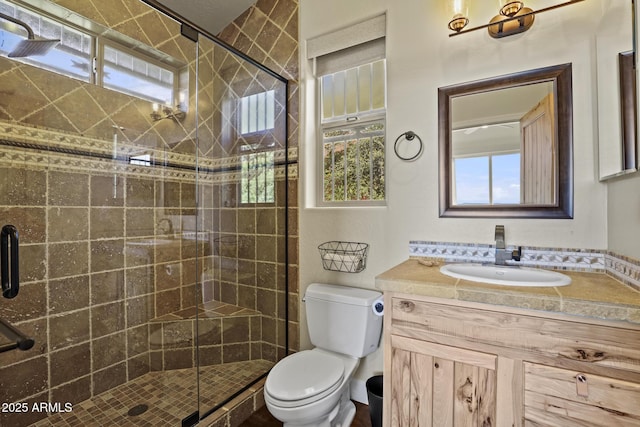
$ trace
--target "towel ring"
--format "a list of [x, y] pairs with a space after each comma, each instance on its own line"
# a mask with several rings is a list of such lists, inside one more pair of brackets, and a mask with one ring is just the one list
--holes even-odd
[[[423, 150], [423, 143], [420, 137], [412, 131], [406, 131], [399, 136], [395, 141], [394, 146], [394, 151], [397, 157], [405, 161], [410, 161], [414, 160], [419, 157]], [[411, 141], [415, 138], [417, 138], [419, 142], [419, 149], [416, 154], [410, 157], [404, 157], [399, 154], [397, 148], [398, 144], [403, 136], [407, 141]]]

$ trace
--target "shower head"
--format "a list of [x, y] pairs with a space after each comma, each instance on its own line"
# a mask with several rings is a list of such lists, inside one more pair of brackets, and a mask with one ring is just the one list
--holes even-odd
[[23, 22], [6, 14], [0, 13], [0, 18], [7, 20], [23, 27], [27, 32], [27, 39], [20, 42], [8, 55], [8, 57], [23, 57], [39, 55], [43, 55], [60, 42], [60, 40], [36, 39], [33, 31], [30, 26]]
[[15, 48], [8, 55], [8, 57], [24, 57], [40, 55], [45, 55], [47, 52], [58, 44], [60, 40], [38, 39], [27, 39], [19, 42]]

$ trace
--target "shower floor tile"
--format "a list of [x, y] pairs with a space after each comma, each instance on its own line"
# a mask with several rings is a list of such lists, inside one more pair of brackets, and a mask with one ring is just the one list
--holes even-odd
[[[72, 412], [52, 415], [32, 425], [36, 427], [55, 426], [103, 426], [107, 427], [116, 426], [179, 426], [182, 419], [195, 411], [198, 405], [197, 396], [196, 369], [189, 369], [151, 372], [78, 404], [73, 405]], [[275, 364], [264, 360], [249, 361], [202, 367], [200, 371], [200, 407], [202, 412], [206, 412], [269, 370]], [[146, 405], [149, 409], [138, 415], [128, 415], [128, 411], [143, 410], [139, 405]]]

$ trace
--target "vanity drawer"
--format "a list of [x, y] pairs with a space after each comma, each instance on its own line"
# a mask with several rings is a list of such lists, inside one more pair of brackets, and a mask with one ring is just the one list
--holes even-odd
[[488, 346], [495, 350], [503, 349], [503, 353], [517, 358], [519, 354], [537, 354], [544, 357], [557, 358], [573, 361], [592, 363], [598, 366], [622, 369], [640, 373], [640, 349], [637, 345], [640, 340], [640, 331], [635, 329], [598, 324], [589, 324], [576, 321], [545, 318], [532, 315], [498, 311], [494, 305], [486, 309], [481, 309], [430, 302], [417, 299], [394, 296], [391, 300], [391, 308], [390, 333], [404, 336], [452, 345], [456, 345], [455, 339], [461, 339], [468, 343], [477, 343], [479, 351]]
[[563, 427], [576, 426], [640, 426], [640, 384], [590, 374], [525, 362], [524, 365], [525, 407], [524, 411], [525, 425], [540, 426], [538, 425]]

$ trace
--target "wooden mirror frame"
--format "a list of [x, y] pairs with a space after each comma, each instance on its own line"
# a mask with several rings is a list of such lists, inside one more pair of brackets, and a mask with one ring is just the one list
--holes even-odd
[[638, 169], [637, 136], [637, 124], [636, 120], [637, 108], [636, 83], [636, 71], [634, 67], [634, 52], [624, 52], [618, 54], [619, 65], [620, 97], [621, 124], [622, 126], [622, 161], [623, 173], [627, 171], [635, 171]]
[[[572, 97], [572, 68], [570, 63], [537, 69], [439, 88], [438, 93], [439, 169], [439, 195], [440, 217], [528, 218], [573, 219], [573, 120]], [[451, 101], [456, 97], [506, 88], [550, 81], [554, 83], [555, 95], [557, 158], [556, 202], [553, 206], [530, 205], [453, 205], [451, 197], [451, 180], [452, 176], [451, 157]]]

